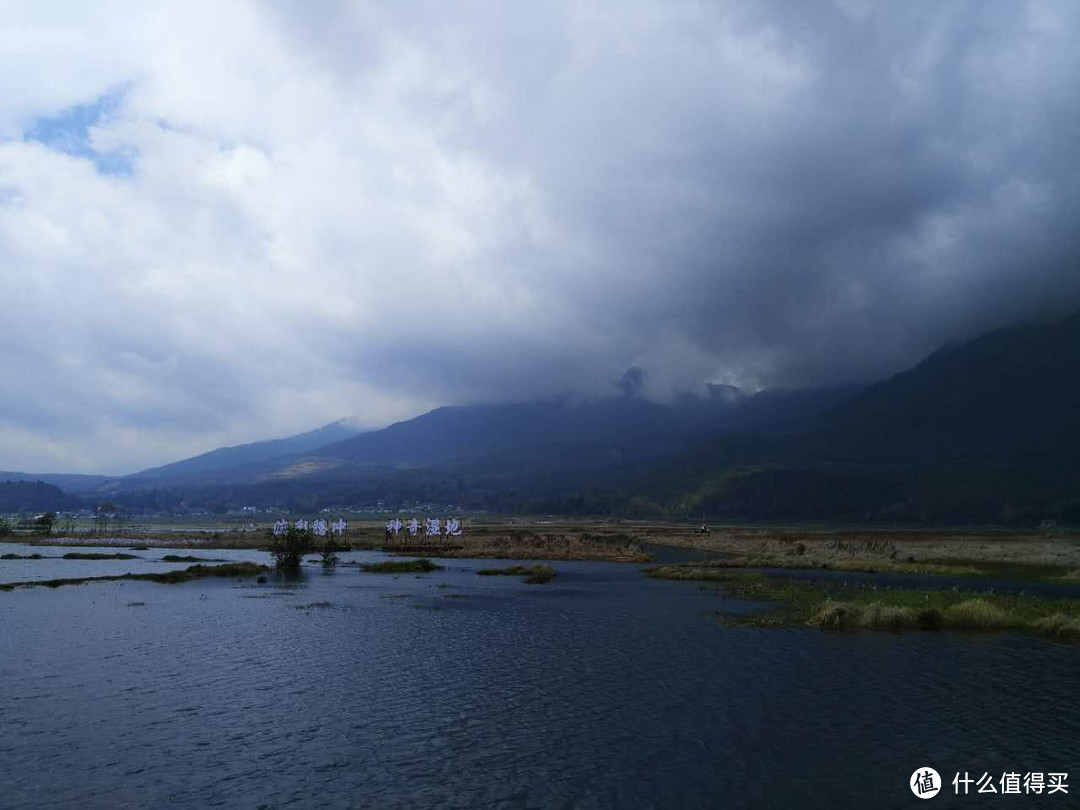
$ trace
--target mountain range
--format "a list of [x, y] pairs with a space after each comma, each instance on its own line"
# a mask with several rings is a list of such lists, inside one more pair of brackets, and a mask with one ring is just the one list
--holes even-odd
[[1080, 315], [1055, 322], [1027, 324], [995, 331], [969, 342], [940, 349], [909, 370], [871, 385], [749, 394], [721, 384], [661, 405], [638, 397], [632, 387], [607, 399], [552, 398], [544, 401], [444, 407], [380, 430], [360, 431], [356, 419], [344, 419], [296, 436], [224, 448], [124, 477], [0, 474], [0, 481], [42, 481], [90, 501], [105, 497], [134, 509], [171, 509], [182, 503], [223, 510], [241, 505], [272, 505], [303, 509], [331, 506], [433, 502], [500, 511], [586, 512], [752, 519], [882, 520], [928, 522], [1080, 519], [1080, 382], [1075, 371], [1080, 352]]

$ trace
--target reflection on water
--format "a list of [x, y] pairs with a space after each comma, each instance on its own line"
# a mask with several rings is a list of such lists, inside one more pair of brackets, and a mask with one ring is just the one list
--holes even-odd
[[[722, 628], [710, 614], [723, 605], [709, 588], [642, 578], [636, 566], [556, 562], [557, 580], [530, 587], [516, 578], [476, 576], [490, 562], [450, 560], [445, 571], [427, 575], [377, 576], [347, 566], [327, 574], [314, 567], [292, 582], [273, 578], [265, 585], [207, 580], [177, 586], [127, 582], [0, 593], [0, 803], [5, 807], [365, 807], [637, 807], [910, 806], [907, 779], [915, 768], [927, 764], [949, 779], [956, 770], [1001, 773], [1007, 770], [1076, 771], [1080, 716], [1077, 648], [1015, 635], [890, 634]], [[249, 560], [254, 552], [228, 552], [204, 555]], [[943, 791], [935, 802], [957, 803]]]

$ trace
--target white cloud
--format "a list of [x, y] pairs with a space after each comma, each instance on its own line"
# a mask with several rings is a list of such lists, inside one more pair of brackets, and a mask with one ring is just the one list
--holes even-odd
[[[8, 5], [0, 45], [0, 284], [2, 301], [0, 373], [20, 394], [0, 404], [0, 468], [118, 472], [168, 461], [215, 446], [291, 433], [353, 413], [375, 426], [446, 402], [607, 390], [627, 366], [640, 362], [659, 396], [710, 378], [766, 384], [800, 384], [893, 371], [939, 341], [1041, 305], [1058, 276], [1046, 270], [1023, 305], [971, 302], [985, 278], [1009, 279], [1016, 262], [1068, 255], [1073, 223], [1054, 211], [1076, 202], [1072, 162], [1076, 12], [1066, 2], [1013, 10], [843, 4], [844, 8], [702, 3], [522, 4], [141, 3]], [[108, 174], [92, 161], [23, 139], [38, 121], [110, 94], [118, 98], [88, 132], [92, 150], [125, 156], [131, 171]]]

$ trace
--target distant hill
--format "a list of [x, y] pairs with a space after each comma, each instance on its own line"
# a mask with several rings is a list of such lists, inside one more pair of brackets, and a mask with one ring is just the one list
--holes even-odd
[[67, 474], [32, 474], [9, 471], [0, 471], [0, 481], [15, 481], [42, 482], [53, 485], [68, 493], [80, 493], [93, 491], [114, 480], [111, 476], [93, 475]]
[[1080, 355], [1080, 313], [1057, 322], [1021, 325], [992, 332], [964, 344], [942, 348], [909, 370], [868, 387], [762, 392], [752, 395], [724, 385], [662, 404], [640, 399], [630, 379], [622, 395], [594, 401], [554, 398], [545, 401], [446, 407], [364, 434], [342, 421], [290, 438], [221, 449], [121, 479], [71, 480], [97, 494], [104, 490], [130, 508], [171, 509], [181, 502], [219, 512], [247, 504], [286, 506], [307, 511], [335, 505], [437, 503], [508, 512], [599, 513], [732, 519], [1037, 524], [1045, 518], [1080, 523], [1080, 378], [1075, 372]]
[[832, 412], [822, 426], [821, 452], [837, 457], [883, 460], [1010, 458], [1080, 454], [1080, 312], [1058, 323], [1017, 326], [988, 333], [968, 343], [938, 351], [908, 371], [874, 385]]
[[993, 522], [1038, 524], [1044, 518], [1080, 523], [1080, 377], [1076, 374], [1080, 353], [1080, 317], [1079, 313], [1059, 322], [1023, 325], [995, 331], [963, 344], [939, 350], [909, 370], [874, 385], [826, 411], [806, 432], [791, 436], [763, 435], [721, 436], [646, 473], [630, 485], [660, 511], [704, 513], [734, 519], [900, 520], [926, 522]]
[[242, 459], [229, 452], [227, 465], [221, 463], [223, 451], [126, 478], [121, 501], [135, 508], [168, 509], [181, 501], [217, 509], [248, 505], [291, 505], [306, 510], [339, 503], [409, 503], [419, 500], [511, 511], [574, 511], [603, 508], [610, 498], [601, 491], [667, 458], [687, 451], [715, 434], [748, 429], [789, 431], [813, 422], [827, 408], [852, 395], [856, 388], [805, 392], [765, 392], [750, 397], [729, 386], [717, 386], [701, 396], [685, 396], [666, 404], [653, 403], [631, 394], [596, 400], [558, 398], [537, 402], [444, 407], [380, 430], [356, 435], [306, 452], [276, 453], [283, 445], [262, 446]]
[[[562, 399], [537, 402], [467, 406], [443, 407], [379, 431], [361, 435], [322, 448], [308, 456], [313, 460], [333, 460], [343, 463], [431, 466], [453, 459], [472, 458], [555, 444], [564, 447], [607, 445], [633, 452], [648, 454], [656, 451], [657, 447], [687, 431], [675, 412], [663, 406], [632, 397], [621, 397], [583, 403]], [[712, 410], [712, 424], [721, 418], [729, 406], [720, 403], [713, 410], [710, 403], [703, 403], [695, 414], [707, 418], [701, 411]]]
[[539, 470], [573, 469], [582, 464], [592, 467], [672, 455], [710, 434], [755, 428], [788, 430], [813, 422], [823, 411], [850, 396], [856, 389], [834, 389], [810, 392], [769, 392], [747, 397], [727, 389], [722, 395], [686, 396], [662, 405], [632, 395], [585, 401], [563, 398], [534, 402], [444, 407], [378, 431], [362, 434], [300, 456], [272, 477], [347, 476], [377, 466], [401, 468], [466, 469], [477, 475], [488, 471], [506, 476], [512, 469], [526, 477]]
[[246, 479], [264, 472], [268, 463], [284, 458], [289, 458], [355, 436], [361, 432], [352, 419], [342, 419], [313, 430], [281, 439], [261, 441], [217, 449], [194, 457], [136, 473], [123, 478], [122, 485], [125, 489], [184, 483], [219, 483]]
[[65, 493], [56, 486], [39, 481], [20, 481], [0, 480], [0, 514], [45, 512], [80, 508], [83, 504], [79, 499]]

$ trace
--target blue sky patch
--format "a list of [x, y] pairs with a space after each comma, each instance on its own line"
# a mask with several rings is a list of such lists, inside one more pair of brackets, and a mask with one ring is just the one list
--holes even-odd
[[134, 156], [132, 150], [115, 150], [100, 152], [93, 149], [89, 135], [90, 129], [113, 114], [119, 108], [126, 90], [119, 87], [104, 94], [91, 103], [75, 105], [54, 115], [38, 118], [26, 132], [24, 140], [36, 141], [62, 153], [91, 160], [101, 174], [130, 174]]

